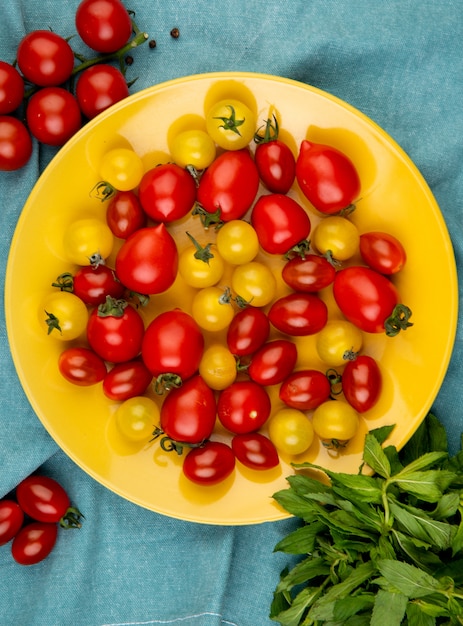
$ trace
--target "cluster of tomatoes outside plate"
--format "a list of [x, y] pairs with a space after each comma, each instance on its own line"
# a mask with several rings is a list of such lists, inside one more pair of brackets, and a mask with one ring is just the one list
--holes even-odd
[[[182, 455], [184, 475], [200, 485], [216, 484], [231, 475], [237, 461], [254, 470], [268, 470], [279, 464], [279, 455], [298, 455], [309, 449], [316, 437], [335, 454], [341, 454], [357, 431], [363, 415], [375, 406], [382, 389], [381, 365], [362, 350], [364, 333], [385, 333], [391, 337], [411, 326], [409, 309], [402, 301], [392, 279], [406, 264], [406, 253], [400, 241], [384, 231], [360, 233], [349, 217], [361, 199], [361, 182], [353, 162], [337, 147], [303, 140], [296, 155], [279, 136], [278, 115], [271, 115], [261, 127], [245, 102], [230, 98], [213, 103], [207, 110], [203, 128], [180, 129], [170, 139], [170, 160], [146, 168], [142, 159], [131, 146], [107, 149], [98, 166], [100, 181], [90, 192], [105, 204], [105, 219], [83, 217], [68, 224], [63, 235], [63, 251], [77, 270], [60, 274], [39, 310], [43, 325], [51, 336], [71, 343], [59, 356], [59, 371], [70, 382], [84, 387], [102, 383], [102, 392], [117, 404], [115, 419], [120, 433], [129, 440], [149, 445], [156, 438], [164, 450]], [[298, 367], [298, 339], [315, 336], [315, 348], [325, 370]], [[179, 285], [187, 295], [187, 306], [156, 310], [156, 297]], [[179, 224], [194, 219], [195, 234], [185, 230], [180, 242]], [[296, 184], [307, 201], [306, 207], [292, 196]], [[331, 319], [326, 298], [334, 298], [337, 314]], [[313, 229], [311, 214], [321, 218]], [[230, 438], [214, 437], [218, 429]], [[177, 230], [176, 239], [169, 230], [173, 224]]]

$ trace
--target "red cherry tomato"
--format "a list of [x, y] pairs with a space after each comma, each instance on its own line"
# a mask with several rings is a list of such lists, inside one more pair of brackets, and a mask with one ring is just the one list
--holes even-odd
[[45, 559], [51, 552], [55, 545], [58, 533], [58, 527], [56, 523], [32, 522], [21, 528], [14, 538], [11, 548], [12, 555], [15, 561], [21, 565], [33, 565]]
[[277, 339], [266, 343], [253, 355], [247, 371], [251, 379], [255, 382], [261, 385], [272, 385], [280, 383], [292, 372], [296, 364], [297, 358], [297, 348], [293, 342], [283, 339]]
[[121, 298], [125, 291], [124, 286], [117, 280], [114, 270], [105, 265], [93, 266], [89, 265], [80, 267], [73, 276], [67, 273], [60, 275], [54, 285], [59, 286], [65, 290], [71, 289], [73, 293], [81, 299], [86, 304], [93, 306], [101, 304], [105, 302], [107, 296], [117, 299]]
[[232, 440], [232, 449], [236, 457], [244, 466], [257, 470], [264, 470], [273, 468], [279, 465], [279, 458], [277, 450], [271, 440], [260, 433], [243, 434], [235, 435]]
[[24, 520], [24, 514], [20, 506], [15, 501], [8, 499], [0, 500], [0, 546], [4, 545], [12, 539], [19, 532]]
[[273, 122], [268, 118], [264, 135], [256, 134], [254, 140], [257, 145], [255, 152], [255, 162], [261, 179], [263, 183], [270, 192], [285, 194], [290, 190], [295, 178], [295, 166], [296, 160], [291, 150], [288, 145], [279, 139], [279, 126], [276, 118], [274, 115]]
[[367, 355], [358, 355], [356, 359], [348, 362], [342, 374], [342, 388], [345, 398], [348, 402], [357, 412], [362, 413], [372, 408], [378, 400], [381, 392], [382, 384], [382, 377], [380, 369], [375, 359]]
[[395, 336], [400, 330], [404, 330], [412, 324], [408, 321], [411, 314], [410, 309], [400, 303], [400, 297], [396, 287], [387, 277], [369, 268], [361, 266], [351, 266], [338, 271], [333, 284], [333, 291], [335, 299], [341, 311], [348, 320], [363, 331], [371, 333], [380, 333], [385, 331], [388, 336]]
[[165, 163], [148, 170], [143, 176], [139, 186], [139, 197], [141, 205], [148, 216], [155, 221], [167, 223], [184, 218], [192, 210], [196, 197], [196, 187], [194, 179], [187, 170], [173, 163]]
[[83, 0], [78, 6], [75, 17], [76, 29], [82, 40], [92, 49], [101, 53], [111, 53], [115, 52], [127, 43], [132, 33], [132, 25], [129, 14], [120, 0]]
[[139, 229], [127, 238], [116, 255], [116, 274], [120, 281], [130, 290], [136, 293], [147, 295], [157, 294], [165, 291], [172, 285], [177, 275], [178, 261], [178, 251], [173, 237], [167, 230], [163, 223], [154, 226]]
[[127, 191], [120, 191], [111, 199], [106, 212], [106, 217], [107, 223], [114, 236], [122, 239], [126, 239], [137, 230], [146, 226], [147, 218], [146, 214], [141, 206], [138, 196], [132, 190]]
[[324, 301], [317, 294], [295, 292], [285, 296], [281, 297], [273, 303], [268, 313], [269, 320], [274, 327], [281, 332], [294, 336], [305, 336], [314, 334], [320, 331], [326, 324], [328, 317], [328, 310]]
[[11, 116], [3, 115], [0, 118], [0, 171], [11, 171], [19, 169], [25, 165], [29, 160], [32, 153], [32, 141], [29, 133], [25, 125], [19, 120]]
[[239, 434], [254, 432], [261, 428], [267, 420], [270, 414], [271, 408], [270, 398], [265, 388], [253, 381], [236, 381], [220, 393], [217, 405], [217, 414], [220, 421], [224, 427], [232, 433]]
[[331, 146], [303, 140], [300, 147], [300, 151], [296, 163], [296, 179], [303, 193], [316, 209], [325, 214], [333, 214], [349, 207], [358, 199], [361, 186], [359, 177], [355, 167], [350, 159], [341, 151]]
[[27, 106], [26, 115], [28, 126], [33, 136], [42, 143], [54, 146], [62, 146], [80, 129], [82, 121], [80, 109], [76, 99], [69, 91], [60, 87], [45, 87], [32, 95]]
[[326, 375], [318, 370], [307, 369], [294, 372], [287, 377], [281, 385], [279, 392], [279, 397], [287, 406], [304, 411], [312, 410], [329, 399], [331, 391], [331, 385]]
[[183, 467], [183, 472], [187, 479], [200, 485], [214, 485], [223, 481], [231, 475], [235, 467], [235, 457], [231, 447], [222, 442], [208, 441], [201, 447], [193, 449], [188, 453], [184, 460]]
[[318, 292], [333, 283], [336, 271], [334, 267], [325, 257], [312, 254], [309, 254], [302, 258], [298, 256], [287, 261], [282, 270], [282, 278], [294, 291], [305, 292]]
[[68, 42], [62, 37], [50, 30], [34, 30], [25, 35], [19, 44], [17, 51], [17, 61], [19, 69], [28, 81], [42, 87], [51, 86], [58, 86], [64, 83], [70, 78], [74, 65], [74, 53]]
[[360, 240], [359, 247], [362, 258], [369, 267], [383, 274], [389, 275], [394, 274], [402, 270], [406, 262], [406, 252], [400, 241], [392, 235], [387, 233], [374, 231], [365, 233], [360, 236]]
[[243, 356], [252, 354], [266, 342], [269, 336], [270, 330], [270, 324], [266, 315], [261, 309], [253, 307], [248, 307], [236, 313], [228, 328], [227, 335], [227, 344], [231, 353], [237, 356]]
[[105, 377], [107, 372], [103, 359], [90, 349], [83, 347], [72, 347], [63, 351], [60, 355], [58, 361], [58, 367], [61, 374], [66, 380], [74, 384], [82, 386], [90, 386], [102, 381]]
[[87, 337], [90, 347], [103, 359], [108, 362], [117, 363], [133, 360], [140, 353], [144, 332], [144, 325], [143, 320], [137, 310], [123, 301], [107, 298], [106, 302], [93, 310], [89, 317], [87, 328]]
[[101, 63], [90, 67], [86, 69], [80, 74], [76, 87], [76, 97], [82, 112], [89, 119], [91, 119], [114, 104], [129, 96], [129, 88], [122, 72], [117, 68], [111, 65]]
[[0, 115], [3, 115], [11, 113], [20, 106], [24, 97], [24, 80], [16, 68], [12, 65], [4, 61], [0, 61]]
[[260, 245], [267, 252], [273, 254], [286, 254], [296, 245], [307, 239], [311, 229], [311, 223], [308, 215], [301, 205], [289, 196], [280, 194], [261, 195], [255, 204], [251, 216], [251, 223], [257, 233]]
[[146, 329], [142, 346], [142, 357], [146, 366], [153, 376], [157, 377], [167, 374], [172, 374], [185, 381], [198, 371], [199, 366], [204, 349], [204, 338], [198, 325], [189, 313], [177, 309], [173, 309], [162, 313], [153, 319]]
[[70, 500], [64, 488], [56, 481], [50, 477], [37, 475], [31, 475], [20, 482], [16, 489], [16, 498], [23, 512], [36, 521], [51, 523], [57, 523], [65, 516], [70, 506]]
[[147, 368], [141, 360], [133, 360], [123, 363], [117, 364], [108, 372], [103, 381], [103, 392], [109, 398], [116, 401], [123, 401], [134, 397], [143, 395], [147, 390], [152, 380], [152, 374]]
[[196, 445], [204, 442], [209, 439], [213, 431], [216, 418], [216, 402], [214, 393], [206, 384], [201, 376], [197, 375], [190, 378], [179, 387], [170, 390], [161, 407], [160, 418], [160, 425], [162, 433], [175, 444], [175, 442], [182, 444], [192, 444]]
[[197, 200], [208, 216], [214, 222], [222, 221], [226, 222], [242, 218], [252, 204], [257, 194], [259, 183], [259, 175], [255, 163], [247, 149], [222, 152], [205, 171], [201, 177], [197, 193]]

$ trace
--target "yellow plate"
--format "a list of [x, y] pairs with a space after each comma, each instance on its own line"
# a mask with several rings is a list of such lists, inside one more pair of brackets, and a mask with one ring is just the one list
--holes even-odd
[[[243, 98], [262, 122], [274, 111], [278, 114], [283, 138], [289, 141], [295, 152], [303, 138], [333, 145], [345, 152], [356, 164], [362, 183], [361, 200], [351, 218], [362, 232], [382, 229], [400, 238], [406, 249], [409, 261], [396, 281], [405, 303], [412, 309], [414, 326], [395, 338], [373, 335], [365, 339], [365, 351], [379, 359], [384, 379], [384, 389], [379, 403], [362, 422], [362, 428], [345, 453], [334, 459], [316, 442], [300, 460], [310, 460], [335, 470], [356, 472], [359, 466], [365, 430], [387, 424], [398, 424], [390, 440], [399, 448], [409, 439], [430, 408], [444, 378], [452, 350], [457, 320], [457, 279], [452, 247], [443, 217], [425, 181], [409, 158], [383, 130], [354, 108], [328, 94], [298, 82], [271, 76], [247, 73], [216, 73], [178, 79], [138, 92], [89, 123], [57, 154], [37, 183], [24, 208], [13, 239], [7, 268], [5, 301], [8, 336], [19, 378], [37, 415], [59, 446], [83, 469], [112, 491], [148, 509], [173, 517], [203, 523], [235, 525], [275, 521], [288, 516], [272, 499], [272, 493], [286, 486], [285, 477], [294, 472], [287, 458], [276, 470], [260, 472], [238, 467], [228, 480], [216, 487], [197, 487], [185, 480], [181, 472], [181, 457], [161, 450], [157, 441], [139, 448], [122, 442], [114, 426], [115, 403], [105, 399], [100, 386], [85, 389], [68, 384], [58, 373], [57, 358], [64, 345], [59, 340], [47, 337], [39, 323], [40, 302], [59, 273], [77, 269], [67, 263], [61, 241], [64, 226], [78, 216], [93, 214], [104, 218], [105, 204], [89, 194], [97, 182], [100, 157], [111, 147], [130, 145], [141, 155], [147, 168], [168, 159], [168, 141], [174, 130], [202, 123], [207, 107], [224, 96]], [[185, 288], [178, 282], [166, 293], [153, 299], [157, 311], [178, 305], [185, 306]], [[204, 242], [214, 236], [211, 230], [205, 237], [196, 217], [171, 226], [180, 246], [185, 244], [184, 230], [192, 230]], [[300, 353], [299, 366], [318, 366], [312, 338], [297, 341]], [[278, 273], [281, 261], [260, 255]], [[337, 315], [327, 291], [325, 296], [333, 315]], [[321, 218], [308, 208], [314, 225]], [[292, 194], [302, 203], [307, 204], [295, 188]], [[216, 436], [227, 439], [223, 431]]]

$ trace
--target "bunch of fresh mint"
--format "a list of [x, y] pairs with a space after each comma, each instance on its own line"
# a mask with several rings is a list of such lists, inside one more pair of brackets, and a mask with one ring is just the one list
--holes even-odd
[[[290, 487], [273, 495], [277, 502], [305, 523], [277, 544], [274, 550], [304, 557], [290, 570], [285, 570], [275, 591], [270, 617], [283, 626], [399, 626], [433, 626], [439, 624], [463, 624], [463, 451], [450, 458], [445, 429], [434, 415], [429, 414], [409, 442], [399, 453], [394, 446], [383, 446], [394, 426], [374, 430], [366, 435], [363, 460], [375, 473], [368, 476], [361, 471], [355, 475], [329, 471], [310, 463], [298, 465], [301, 472], [288, 478]], [[328, 484], [317, 479], [316, 474], [321, 471], [329, 478]]]

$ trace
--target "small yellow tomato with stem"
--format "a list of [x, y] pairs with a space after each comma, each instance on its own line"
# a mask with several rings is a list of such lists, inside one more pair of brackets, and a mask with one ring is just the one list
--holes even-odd
[[291, 455], [295, 455], [300, 454], [308, 450], [312, 443], [314, 438], [314, 430], [311, 422], [304, 412], [293, 408], [285, 408], [277, 411], [271, 418], [268, 425], [269, 438], [275, 446], [279, 452]]

